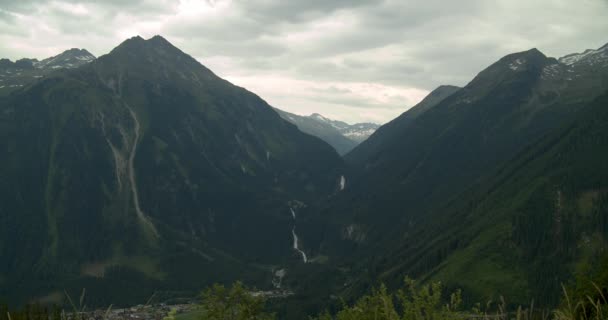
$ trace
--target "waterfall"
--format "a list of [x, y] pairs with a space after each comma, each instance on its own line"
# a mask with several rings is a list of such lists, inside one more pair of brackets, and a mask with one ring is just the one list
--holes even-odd
[[302, 257], [304, 263], [308, 263], [308, 259], [307, 256], [305, 252], [299, 248], [299, 241], [298, 237], [296, 233], [296, 225], [295, 227], [296, 219], [296, 214], [293, 208], [290, 207], [290, 211], [292, 215], [294, 221], [294, 225], [292, 229], [293, 243], [293, 249], [300, 253]]

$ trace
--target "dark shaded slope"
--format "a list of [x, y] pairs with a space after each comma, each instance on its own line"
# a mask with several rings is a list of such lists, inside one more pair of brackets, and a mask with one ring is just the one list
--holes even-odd
[[[582, 72], [576, 82], [545, 78], [545, 70], [558, 64], [557, 60], [546, 57], [535, 49], [529, 51], [508, 55], [483, 71], [464, 88], [455, 92], [422, 114], [408, 116], [409, 110], [402, 117], [407, 124], [403, 129], [382, 139], [375, 151], [373, 147], [374, 138], [354, 150], [347, 157], [360, 173], [359, 177], [352, 179], [346, 191], [319, 209], [317, 218], [310, 221], [308, 240], [318, 245], [320, 251], [336, 255], [343, 255], [346, 249], [365, 248], [372, 250], [370, 244], [376, 244], [389, 234], [400, 233], [404, 227], [424, 220], [428, 212], [470, 187], [475, 181], [494, 170], [528, 144], [553, 129], [557, 128], [600, 93], [596, 87], [590, 86], [585, 99], [581, 99], [580, 84], [592, 77]], [[315, 226], [326, 225], [323, 230]], [[380, 137], [382, 129], [375, 135]]]
[[138, 37], [127, 40], [110, 53], [81, 68], [57, 72], [18, 90], [0, 100], [0, 131], [3, 143], [0, 154], [5, 164], [0, 170], [0, 210], [2, 222], [0, 233], [0, 283], [4, 289], [17, 286], [20, 290], [10, 292], [12, 298], [85, 285], [102, 302], [129, 304], [149, 296], [154, 289], [197, 290], [204, 283], [240, 279], [270, 286], [270, 271], [259, 263], [295, 263], [299, 257], [291, 247], [292, 218], [288, 206], [295, 201], [309, 203], [330, 196], [338, 187], [343, 162], [331, 147], [317, 138], [301, 133], [295, 126], [284, 121], [259, 97], [222, 79], [159, 36], [147, 40]]
[[[384, 138], [380, 148], [352, 162], [359, 170], [360, 176], [350, 184], [346, 191], [320, 211], [321, 219], [331, 221], [337, 229], [329, 229], [323, 234], [317, 233], [321, 244], [330, 248], [344, 245], [349, 247], [375, 243], [388, 233], [396, 232], [401, 227], [419, 219], [429, 207], [460, 191], [464, 190], [476, 179], [522, 147], [529, 138], [523, 138], [546, 126], [540, 122], [526, 131], [514, 128], [520, 108], [526, 105], [533, 93], [533, 88], [539, 80], [542, 69], [552, 61], [536, 50], [532, 50], [505, 57], [479, 74], [471, 83], [420, 115], [413, 117], [407, 116], [409, 110], [402, 118], [407, 122], [403, 130], [396, 131], [395, 135]], [[349, 225], [358, 230], [360, 241], [352, 241], [343, 235]], [[527, 61], [518, 71], [510, 70], [509, 65], [520, 59]], [[352, 155], [357, 155], [357, 149], [353, 150]]]
[[[410, 119], [400, 132], [363, 144], [346, 157], [361, 174], [351, 180], [346, 190], [317, 209], [319, 214], [309, 219], [304, 239], [317, 247], [318, 254], [328, 256], [339, 267], [308, 280], [327, 292], [340, 291], [346, 297], [357, 295], [379, 280], [398, 285], [406, 274], [426, 280], [439, 278], [450, 286], [466, 288], [473, 302], [502, 294], [517, 303], [527, 303], [530, 299], [547, 304], [555, 302], [559, 281], [570, 279], [573, 273], [583, 275], [591, 270], [605, 246], [603, 191], [592, 186], [605, 184], [604, 145], [595, 152], [591, 145], [603, 143], [602, 120], [592, 129], [580, 129], [575, 142], [562, 142], [570, 133], [562, 127], [583, 114], [580, 123], [604, 119], [605, 96], [588, 106], [608, 89], [606, 62], [604, 51], [598, 51], [591, 61], [569, 65], [545, 57], [537, 49], [507, 56], [480, 73], [473, 81], [422, 114], [408, 116], [409, 110], [401, 118]], [[569, 210], [569, 217], [554, 214], [559, 199]], [[566, 191], [562, 184], [580, 186], [565, 198]], [[536, 153], [517, 157], [518, 165], [509, 163], [523, 150]], [[563, 162], [552, 161], [553, 157], [563, 157], [561, 153], [569, 153]], [[559, 152], [546, 153], [558, 144], [563, 144]], [[552, 132], [556, 132], [552, 140], [539, 140]], [[318, 281], [333, 276], [340, 282]], [[542, 155], [545, 160], [528, 161]], [[586, 242], [589, 249], [580, 250]]]
[[433, 219], [392, 239], [390, 249], [375, 257], [373, 269], [379, 272], [374, 276], [396, 284], [404, 274], [443, 281], [453, 287], [465, 288], [475, 300], [505, 295], [514, 303], [527, 303], [532, 299], [543, 304], [555, 303], [559, 296], [561, 283], [571, 283], [577, 278], [593, 277], [602, 258], [606, 257], [608, 242], [608, 158], [608, 94], [604, 94], [589, 105], [577, 119], [528, 147], [493, 174], [446, 205], [433, 212]]

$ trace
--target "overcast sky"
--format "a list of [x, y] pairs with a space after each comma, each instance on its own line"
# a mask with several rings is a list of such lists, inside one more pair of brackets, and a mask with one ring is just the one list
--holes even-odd
[[72, 47], [85, 48], [97, 56], [103, 55], [127, 38], [138, 34], [145, 38], [160, 34], [221, 76], [258, 94], [272, 105], [299, 114], [321, 113], [325, 116], [350, 122], [370, 121], [384, 123], [411, 107], [433, 89], [441, 84], [464, 85], [482, 69], [506, 54], [536, 47], [547, 55], [556, 57], [590, 48], [597, 48], [608, 42], [608, 0], [481, 0], [471, 1], [421, 0], [297, 0], [62, 0], [54, 1], [32, 0], [0, 0], [0, 57], [15, 59], [24, 57], [45, 58]]

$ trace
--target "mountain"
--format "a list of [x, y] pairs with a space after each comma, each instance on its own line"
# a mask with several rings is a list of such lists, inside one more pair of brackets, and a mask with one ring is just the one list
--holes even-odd
[[[511, 303], [555, 303], [560, 282], [597, 273], [607, 249], [608, 170], [605, 159], [608, 154], [608, 46], [554, 60], [535, 49], [507, 55], [478, 74], [466, 87], [440, 86], [416, 106], [381, 128], [342, 159], [330, 145], [290, 124], [258, 96], [224, 80], [160, 36], [145, 40], [139, 37], [126, 40], [108, 54], [75, 68], [56, 68], [0, 95], [0, 158], [0, 301], [25, 302], [34, 297], [47, 301], [64, 291], [77, 292], [86, 287], [90, 305], [133, 304], [146, 300], [153, 294], [163, 297], [194, 295], [204, 284], [241, 280], [262, 289], [282, 286], [298, 290], [292, 301], [301, 309], [349, 299], [381, 281], [393, 287], [406, 274], [424, 281], [441, 280], [449, 289], [459, 287], [468, 292], [467, 303], [504, 295]], [[36, 67], [37, 61], [1, 61], [1, 69]], [[342, 124], [314, 114], [310, 118], [340, 131]]]
[[24, 58], [13, 62], [7, 59], [0, 59], [0, 95], [4, 95], [9, 93], [14, 90], [34, 81], [58, 69], [68, 69], [77, 68], [96, 59], [94, 56], [86, 50], [73, 48], [55, 56], [41, 60]]
[[320, 138], [331, 145], [341, 156], [347, 153], [360, 143], [366, 140], [370, 135], [376, 131], [380, 125], [373, 123], [362, 123], [350, 124], [340, 121], [328, 119], [317, 113], [307, 116], [301, 116], [281, 110], [275, 109], [282, 118], [296, 125], [301, 131]]
[[351, 125], [341, 121], [332, 120], [324, 117], [316, 113], [309, 116], [302, 116], [290, 113], [279, 109], [275, 109], [282, 118], [296, 125], [301, 131], [320, 138], [331, 145], [341, 156], [347, 153], [360, 143], [366, 140], [380, 126], [373, 123], [359, 123]]
[[[160, 36], [146, 40], [136, 37], [126, 40], [108, 54], [76, 68], [56, 70], [0, 98], [0, 134], [2, 138], [0, 180], [0, 295], [11, 301], [19, 301], [86, 287], [89, 303], [99, 305], [140, 303], [156, 292], [197, 292], [205, 284], [241, 279], [262, 288], [271, 287], [274, 268], [301, 264], [307, 247], [292, 247], [296, 237], [296, 211], [321, 199], [333, 196], [339, 188], [344, 165], [341, 158], [327, 143], [303, 133], [282, 118], [261, 98], [224, 80]], [[57, 62], [74, 60], [53, 58], [44, 65], [52, 66]]]
[[316, 118], [312, 116], [301, 116], [277, 109], [275, 110], [281, 117], [297, 126], [302, 132], [318, 137], [329, 144], [341, 155], [342, 155], [353, 149], [358, 143], [346, 137], [336, 128], [330, 124], [324, 121], [320, 121]]
[[351, 125], [341, 121], [333, 120], [327, 118], [317, 113], [315, 113], [308, 117], [321, 123], [325, 123], [330, 125], [339, 131], [341, 134], [355, 142], [360, 143], [364, 141], [380, 127], [380, 125], [373, 123], [358, 123]]
[[[468, 264], [457, 264], [459, 255], [478, 249], [480, 233], [489, 241], [507, 241], [495, 254], [502, 255], [510, 240], [492, 238], [478, 223], [473, 230], [461, 224], [467, 214], [476, 203], [467, 192], [486, 179], [492, 179], [497, 171], [527, 147], [592, 108], [600, 108], [601, 102], [591, 103], [608, 90], [608, 73], [604, 65], [605, 45], [582, 64], [565, 64], [563, 59], [549, 58], [536, 49], [512, 54], [504, 57], [481, 72], [463, 88], [440, 88], [417, 106], [383, 127], [345, 157], [355, 174], [346, 177], [348, 184], [343, 192], [307, 212], [307, 221], [302, 221], [301, 236], [315, 254], [327, 256], [342, 268], [352, 266], [345, 277], [350, 285], [338, 290], [351, 293], [370, 284], [373, 279], [389, 279], [395, 282], [405, 274], [428, 279], [441, 269], [446, 271], [441, 278], [451, 286], [460, 284], [472, 288], [477, 298], [487, 298], [480, 293], [498, 292], [501, 286], [518, 288], [517, 303], [524, 303], [523, 294], [535, 293], [546, 302], [556, 297], [543, 297], [540, 290], [530, 279], [537, 276], [546, 284], [548, 279], [528, 268], [523, 260], [510, 261], [480, 260], [480, 268], [473, 268], [474, 256], [466, 256]], [[500, 213], [485, 207], [479, 209], [488, 223], [498, 220]], [[516, 277], [496, 276], [500, 270], [496, 266], [507, 268], [511, 262]], [[520, 198], [506, 198], [506, 205], [519, 203]], [[457, 215], [451, 206], [455, 203], [461, 205]], [[534, 259], [541, 261], [542, 251], [536, 251]], [[501, 231], [509, 232], [508, 226], [500, 224]], [[488, 256], [496, 259], [494, 252], [485, 252]], [[438, 225], [431, 225], [437, 221], [451, 222]], [[467, 236], [461, 239], [451, 234]]]
[[72, 48], [56, 56], [51, 57], [38, 62], [34, 63], [35, 68], [43, 69], [48, 68], [52, 69], [65, 68], [76, 68], [80, 66], [88, 63], [95, 60], [95, 56], [94, 56], [89, 52], [85, 49]]

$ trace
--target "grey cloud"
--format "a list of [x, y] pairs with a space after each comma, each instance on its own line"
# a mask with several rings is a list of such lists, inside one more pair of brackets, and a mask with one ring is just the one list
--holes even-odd
[[313, 90], [320, 93], [339, 94], [352, 94], [353, 92], [352, 90], [348, 89], [338, 88], [334, 86], [330, 86], [326, 88], [316, 88]]
[[[367, 83], [400, 89], [416, 88], [430, 90], [442, 84], [464, 85], [484, 68], [506, 54], [536, 47], [552, 57], [599, 47], [607, 42], [608, 18], [608, 0], [581, 0], [575, 4], [568, 0], [466, 0], [455, 2], [440, 0], [317, 0], [301, 1], [267, 0], [199, 0], [218, 8], [226, 7], [220, 14], [184, 19], [178, 15], [180, 0], [52, 0], [0, 0], [0, 57], [40, 56], [62, 48], [83, 47], [98, 55], [108, 52], [130, 32], [143, 33], [144, 37], [159, 33], [224, 76], [233, 77], [276, 77], [318, 84], [326, 89], [314, 92], [316, 97], [306, 96], [306, 102], [342, 105], [329, 113], [352, 106], [353, 114], [343, 116], [350, 119], [364, 113], [360, 109], [378, 110], [383, 107], [382, 117], [395, 116], [406, 106], [398, 95], [392, 97], [381, 107], [376, 100], [361, 97], [345, 88], [355, 83]], [[264, 91], [269, 100], [279, 100], [288, 107], [290, 101], [281, 88]], [[64, 5], [85, 5], [90, 12], [86, 17]], [[344, 23], [343, 27], [331, 27], [332, 23]]]
[[357, 95], [355, 91], [347, 89], [337, 88], [333, 86], [325, 88], [316, 88], [312, 90], [316, 95], [315, 100], [322, 102], [331, 104], [344, 105], [354, 108], [373, 109], [395, 109], [399, 110], [403, 109], [403, 101], [406, 101], [406, 97], [397, 95], [390, 97], [389, 102], [381, 103], [371, 98], [364, 97]]
[[244, 9], [249, 15], [265, 23], [275, 24], [277, 22], [304, 23], [317, 18], [325, 16], [337, 10], [353, 9], [363, 7], [367, 8], [372, 5], [377, 5], [383, 2], [382, 0], [336, 0], [332, 1], [322, 0], [294, 1], [274, 0], [254, 0], [250, 1], [242, 1], [241, 3]]
[[245, 16], [241, 16], [239, 12], [228, 17], [221, 17], [210, 19], [204, 19], [192, 21], [186, 21], [178, 20], [170, 22], [166, 25], [165, 29], [167, 33], [184, 37], [189, 37], [193, 39], [210, 40], [222, 42], [237, 42], [255, 40], [270, 32], [268, 26], [259, 23]]
[[[136, 12], [141, 15], [144, 15], [152, 13], [160, 13], [165, 12], [175, 6], [176, 1], [170, 0], [135, 0], [131, 1], [117, 0], [62, 0], [57, 2], [67, 4], [76, 4], [95, 5], [101, 8], [108, 9], [113, 11]], [[27, 14], [38, 11], [42, 7], [48, 6], [53, 1], [43, 0], [0, 0], [0, 8], [3, 10], [9, 11], [21, 14]]]
[[[285, 53], [288, 49], [284, 46], [278, 43], [260, 40], [261, 41], [244, 41], [239, 43], [229, 42], [222, 42], [214, 43], [210, 41], [203, 41], [202, 44], [203, 44], [202, 48], [207, 48], [208, 55], [218, 56], [225, 56], [227, 55], [244, 60], [244, 58], [252, 58], [247, 60], [250, 64], [257, 64], [261, 67], [268, 66], [266, 62], [270, 63], [270, 58]], [[264, 62], [260, 57], [268, 59]]]
[[2, 11], [0, 9], [0, 21], [2, 22], [9, 23], [14, 22], [15, 18], [14, 15], [8, 12]]

